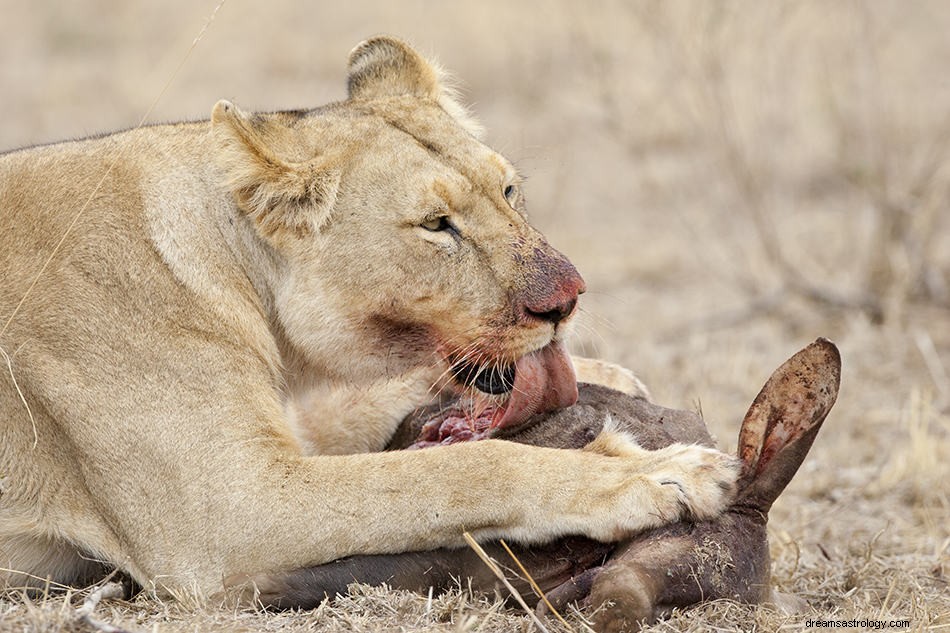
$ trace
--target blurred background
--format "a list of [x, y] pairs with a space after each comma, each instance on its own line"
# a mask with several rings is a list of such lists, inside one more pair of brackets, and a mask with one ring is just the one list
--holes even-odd
[[901, 617], [950, 618], [946, 587], [950, 556], [950, 166], [950, 8], [947, 2], [755, 2], [615, 1], [437, 2], [433, 0], [321, 2], [227, 0], [179, 70], [175, 70], [216, 8], [218, 0], [23, 2], [0, 0], [0, 147], [8, 149], [135, 126], [161, 94], [149, 122], [206, 118], [216, 100], [226, 98], [251, 111], [309, 107], [345, 98], [345, 61], [352, 46], [380, 31], [403, 37], [450, 69], [488, 132], [488, 143], [511, 158], [527, 178], [526, 193], [533, 221], [572, 259], [589, 283], [575, 342], [576, 352], [618, 362], [638, 371], [662, 405], [701, 409], [724, 447], [731, 449], [744, 411], [774, 366], [819, 335], [834, 339], [842, 348], [844, 371], [841, 395], [801, 472], [772, 515], [776, 583], [817, 605], [871, 615], [871, 607]]

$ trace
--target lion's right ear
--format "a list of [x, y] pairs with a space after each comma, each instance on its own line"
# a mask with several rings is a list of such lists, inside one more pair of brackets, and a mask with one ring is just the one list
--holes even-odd
[[482, 138], [484, 129], [461, 102], [458, 94], [447, 75], [436, 63], [427, 60], [407, 43], [397, 38], [389, 36], [376, 36], [361, 43], [351, 51], [348, 64], [348, 94], [351, 99], [377, 99], [389, 97], [412, 96], [433, 100], [476, 138]]
[[262, 235], [269, 237], [286, 234], [302, 237], [320, 230], [328, 220], [335, 201], [341, 173], [319, 158], [305, 162], [290, 162], [280, 157], [274, 148], [285, 144], [288, 131], [281, 123], [268, 119], [267, 115], [247, 115], [228, 101], [222, 100], [213, 107], [211, 118], [213, 136], [218, 141], [218, 161], [227, 173], [227, 184], [232, 190], [239, 205], [255, 220]]
[[348, 97], [369, 99], [407, 95], [437, 99], [440, 93], [440, 71], [406, 43], [396, 38], [387, 36], [378, 36], [362, 42], [350, 52], [348, 64]]

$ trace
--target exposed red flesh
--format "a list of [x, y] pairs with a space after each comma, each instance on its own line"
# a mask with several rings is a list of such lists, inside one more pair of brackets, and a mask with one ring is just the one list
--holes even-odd
[[424, 424], [417, 439], [408, 449], [418, 449], [463, 442], [485, 439], [490, 436], [492, 420], [497, 416], [499, 410], [494, 407], [490, 407], [478, 413], [466, 412], [460, 409], [452, 409], [441, 412]]

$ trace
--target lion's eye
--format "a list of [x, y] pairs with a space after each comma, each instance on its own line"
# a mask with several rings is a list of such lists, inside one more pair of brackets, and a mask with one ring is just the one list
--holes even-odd
[[446, 216], [439, 216], [439, 217], [428, 220], [420, 225], [423, 228], [429, 231], [434, 232], [445, 231], [453, 228]]
[[514, 185], [507, 185], [503, 191], [504, 196], [509, 203], [512, 204], [514, 203], [516, 194], [516, 189]]

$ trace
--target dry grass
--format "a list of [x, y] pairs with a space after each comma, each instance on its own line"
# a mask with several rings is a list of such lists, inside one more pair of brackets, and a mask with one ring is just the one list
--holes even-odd
[[[787, 617], [767, 609], [715, 603], [675, 615], [655, 631], [803, 630], [806, 617], [911, 619], [915, 630], [950, 630], [950, 285], [950, 82], [945, 81], [950, 49], [950, 6], [943, 2], [686, 2], [520, 3], [359, 2], [330, 4], [229, 0], [159, 106], [152, 120], [205, 117], [219, 97], [251, 109], [291, 108], [343, 97], [343, 63], [350, 46], [375, 31], [399, 34], [434, 53], [460, 76], [495, 145], [515, 159], [529, 178], [527, 193], [535, 221], [575, 261], [589, 283], [576, 349], [635, 367], [664, 405], [702, 408], [714, 433], [731, 449], [743, 410], [774, 366], [819, 334], [838, 341], [845, 364], [841, 396], [802, 470], [771, 514], [775, 585], [808, 600], [812, 613]], [[0, 1], [0, 93], [4, 94], [0, 148], [47, 141], [136, 124], [217, 2], [180, 0], [146, 4], [87, 0], [69, 3]], [[463, 591], [435, 598], [367, 589], [346, 600], [307, 613], [261, 614], [141, 597], [130, 603], [102, 603], [100, 618], [135, 631], [521, 631], [534, 626], [525, 617]], [[11, 594], [0, 598], [0, 630], [77, 631], [67, 596], [32, 601]]]

